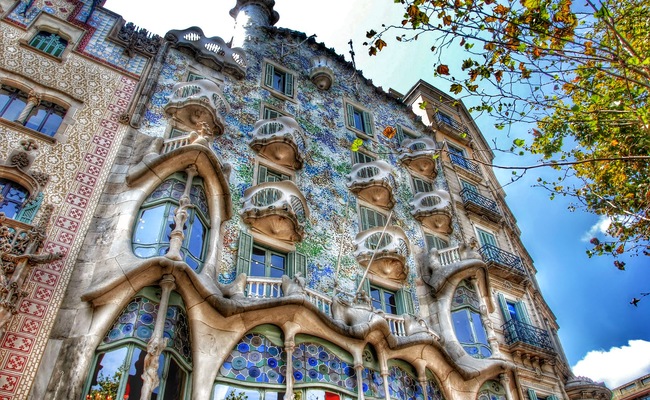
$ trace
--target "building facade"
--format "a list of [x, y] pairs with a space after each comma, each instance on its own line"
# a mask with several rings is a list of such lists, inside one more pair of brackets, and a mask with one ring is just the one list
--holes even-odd
[[378, 89], [341, 56], [302, 33], [274, 27], [279, 18], [272, 0], [238, 0], [231, 13], [238, 25], [231, 41], [205, 36], [199, 27], [170, 31], [163, 38], [141, 30], [92, 0], [1, 0], [0, 117], [0, 165], [3, 283], [0, 306], [0, 399], [398, 399], [604, 399], [612, 395], [605, 387], [573, 377], [556, 334], [558, 326], [536, 283], [534, 265], [519, 238], [519, 231], [489, 164], [494, 155], [463, 105], [422, 80], [404, 95]]
[[645, 400], [650, 399], [650, 374], [640, 377], [611, 390], [613, 394], [612, 399], [619, 400]]

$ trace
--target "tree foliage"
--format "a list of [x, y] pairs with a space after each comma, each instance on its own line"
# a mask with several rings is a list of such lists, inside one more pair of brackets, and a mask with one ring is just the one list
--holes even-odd
[[[650, 232], [650, 111], [648, 104], [650, 81], [650, 0], [585, 0], [579, 4], [568, 0], [394, 0], [404, 6], [404, 15], [400, 25], [383, 26], [379, 32], [372, 30], [367, 33], [370, 55], [376, 54], [388, 45], [388, 38], [397, 31], [396, 42], [413, 41], [426, 36], [437, 59], [434, 74], [449, 81], [451, 93], [475, 99], [472, 112], [487, 113], [496, 119], [496, 129], [502, 129], [513, 124], [531, 123], [530, 138], [513, 140], [513, 146], [541, 156], [543, 163], [558, 170], [557, 180], [538, 179], [539, 185], [549, 190], [552, 197], [558, 194], [575, 197], [575, 204], [612, 220], [606, 240], [593, 239], [589, 255], [650, 254], [649, 240]], [[623, 270], [624, 262], [616, 260], [615, 265]]]

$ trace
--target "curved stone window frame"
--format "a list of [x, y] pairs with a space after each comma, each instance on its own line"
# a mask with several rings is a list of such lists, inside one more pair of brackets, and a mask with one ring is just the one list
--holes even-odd
[[[179, 205], [179, 200], [185, 188], [186, 180], [186, 174], [178, 172], [168, 177], [150, 193], [140, 206], [131, 237], [132, 252], [136, 257], [144, 259], [159, 256], [164, 256], [169, 248], [169, 236], [174, 228], [173, 223], [174, 212]], [[207, 257], [210, 238], [210, 218], [208, 206], [206, 199], [204, 210], [197, 206], [188, 208], [188, 218], [183, 230], [185, 235], [181, 247], [184, 257], [184, 261], [194, 270], [199, 272], [205, 262]], [[143, 218], [148, 211], [153, 225], [152, 231], [139, 236], [142, 240], [150, 238], [143, 235], [151, 236], [151, 242], [145, 243], [137, 243], [138, 228], [144, 230], [147, 219]], [[191, 249], [197, 227], [197, 221], [202, 227], [202, 237], [200, 254], [194, 254]], [[192, 182], [192, 190], [202, 191], [203, 197], [207, 197], [202, 179], [196, 175]], [[168, 194], [161, 193], [161, 197], [156, 198], [157, 191], [171, 181], [168, 188], [163, 188]], [[153, 236], [156, 220], [158, 230], [157, 234]], [[146, 253], [146, 249], [153, 250], [155, 253]]]
[[[159, 293], [157, 287], [146, 287], [139, 291], [120, 314], [106, 334], [100, 345], [96, 348], [88, 375], [85, 382], [83, 391], [84, 395], [93, 395], [98, 391], [111, 387], [110, 394], [114, 394], [113, 399], [131, 398], [140, 398], [139, 391], [142, 387], [142, 375], [144, 368], [144, 358], [147, 353], [147, 342], [133, 333], [133, 337], [122, 338], [110, 343], [106, 343], [129, 311], [136, 313], [136, 319], [141, 320], [146, 314], [142, 315], [138, 313], [139, 309], [131, 310], [131, 306], [139, 299], [147, 299], [153, 320], [148, 321], [152, 332], [156, 317]], [[187, 360], [172, 347], [168, 346], [161, 352], [158, 373], [160, 384], [154, 391], [157, 395], [158, 400], [173, 400], [177, 394], [181, 392], [181, 399], [189, 399], [191, 391], [191, 382], [192, 364], [191, 359]], [[178, 293], [172, 292], [169, 301], [169, 307], [177, 307], [185, 310], [184, 304], [181, 297]], [[176, 382], [177, 386], [168, 386], [179, 374], [185, 374], [181, 382]]]
[[480, 301], [478, 292], [471, 282], [466, 279], [458, 284], [453, 294], [450, 312], [453, 327], [456, 338], [467, 354], [475, 358], [487, 358], [491, 357], [493, 353], [488, 340], [488, 334], [483, 323], [480, 308]]

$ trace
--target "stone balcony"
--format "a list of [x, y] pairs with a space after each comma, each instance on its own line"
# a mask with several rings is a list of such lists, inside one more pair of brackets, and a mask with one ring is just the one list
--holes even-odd
[[355, 238], [354, 243], [354, 256], [359, 263], [364, 267], [370, 266], [369, 271], [377, 276], [397, 281], [403, 281], [407, 276], [407, 262], [409, 244], [406, 235], [402, 229], [396, 226], [387, 226], [384, 232], [384, 227], [377, 227], [360, 232]]
[[410, 203], [412, 209], [411, 214], [424, 226], [435, 231], [447, 234], [451, 233], [452, 229], [452, 214], [450, 198], [447, 192], [437, 190], [432, 192], [421, 192], [416, 194], [414, 198]]
[[460, 193], [465, 208], [470, 211], [483, 216], [494, 222], [498, 222], [502, 220], [502, 215], [495, 201], [488, 198], [471, 189], [465, 188]]
[[354, 165], [348, 177], [349, 181], [347, 185], [351, 192], [355, 193], [359, 198], [372, 204], [385, 209], [391, 209], [395, 203], [393, 192], [395, 185], [391, 167], [387, 162], [380, 160], [366, 163], [359, 163]]
[[245, 51], [240, 48], [230, 48], [221, 37], [216, 37], [206, 38], [202, 30], [197, 27], [192, 27], [182, 30], [171, 30], [165, 35], [165, 39], [170, 42], [172, 46], [192, 56], [200, 63], [212, 69], [229, 73], [239, 79], [243, 79], [246, 74], [247, 65]]
[[550, 337], [547, 331], [517, 320], [512, 319], [502, 326], [505, 337], [506, 344], [510, 346], [510, 350], [529, 357], [546, 358], [553, 356], [556, 352]]
[[244, 192], [243, 205], [240, 213], [244, 222], [254, 230], [274, 238], [288, 242], [294, 243], [302, 240], [304, 235], [304, 226], [309, 214], [305, 198], [293, 182], [289, 181], [282, 181], [278, 182], [267, 182], [251, 187]]
[[179, 82], [174, 85], [169, 101], [164, 107], [165, 113], [176, 120], [193, 129], [205, 131], [212, 135], [220, 135], [224, 131], [226, 115], [230, 112], [230, 107], [223, 95], [220, 87], [212, 81], [202, 79], [189, 82]]
[[438, 129], [463, 141], [468, 142], [471, 140], [471, 136], [469, 132], [469, 128], [465, 125], [459, 122], [452, 118], [441, 114], [437, 112], [434, 115], [434, 120]]
[[479, 251], [483, 260], [494, 275], [519, 283], [528, 277], [526, 270], [520, 257], [492, 245], [487, 244], [481, 247]]
[[251, 148], [256, 151], [262, 156], [280, 165], [296, 170], [302, 168], [306, 149], [306, 141], [305, 136], [297, 122], [291, 117], [283, 116], [275, 119], [260, 120], [255, 124], [253, 132], [253, 138], [250, 144]]
[[406, 139], [400, 144], [399, 155], [398, 159], [401, 164], [415, 172], [429, 178], [434, 179], [437, 174], [437, 164], [435, 156], [437, 153], [437, 147], [434, 140], [429, 137], [422, 137], [420, 138]]

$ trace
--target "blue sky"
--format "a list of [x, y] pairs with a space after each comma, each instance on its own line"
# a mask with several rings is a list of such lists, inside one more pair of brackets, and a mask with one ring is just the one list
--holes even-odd
[[[650, 291], [650, 259], [644, 256], [625, 259], [627, 271], [619, 271], [612, 265], [612, 259], [605, 257], [588, 259], [585, 253], [594, 228], [601, 223], [598, 216], [578, 211], [567, 211], [568, 199], [560, 198], [550, 201], [543, 189], [531, 188], [538, 176], [553, 176], [551, 171], [530, 171], [523, 179], [505, 187], [507, 201], [518, 221], [524, 243], [534, 260], [541, 289], [560, 325], [559, 334], [567, 357], [576, 374], [606, 382], [611, 389], [650, 371], [650, 297], [646, 297], [636, 308], [629, 304], [632, 297]], [[317, 39], [350, 59], [348, 40], [354, 39], [356, 66], [377, 85], [404, 93], [421, 78], [446, 90], [450, 84], [433, 79], [433, 60], [425, 34], [417, 42], [397, 45], [393, 42], [376, 57], [370, 58], [362, 44], [366, 40], [365, 33], [372, 28], [378, 31], [382, 23], [399, 22], [402, 10], [390, 0], [333, 0], [326, 2], [311, 0], [276, 0], [276, 9], [280, 15], [278, 26], [317, 35]], [[220, 36], [228, 41], [232, 33], [233, 21], [228, 14], [236, 0], [184, 0], [181, 4], [168, 0], [108, 0], [105, 6], [132, 22], [162, 36], [169, 30], [198, 26], [209, 36]], [[512, 126], [509, 138], [501, 131], [497, 133], [488, 117], [482, 116], [476, 121], [489, 142], [496, 137], [501, 148], [508, 148], [515, 137], [525, 137], [528, 126]], [[522, 159], [497, 152], [496, 165], [523, 165], [535, 162], [535, 158]], [[511, 172], [496, 170], [501, 183], [510, 182]], [[449, 53], [449, 60], [457, 60], [464, 55]]]

